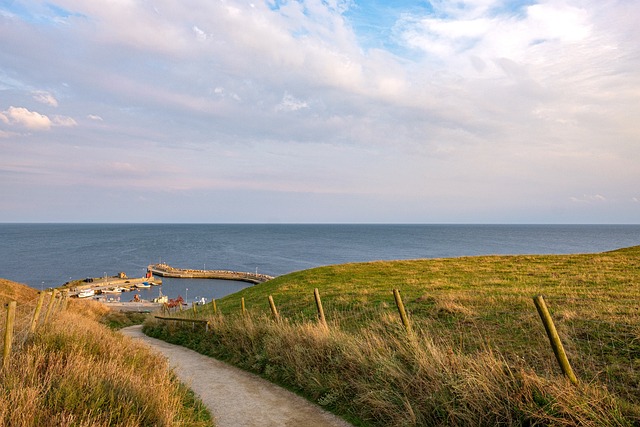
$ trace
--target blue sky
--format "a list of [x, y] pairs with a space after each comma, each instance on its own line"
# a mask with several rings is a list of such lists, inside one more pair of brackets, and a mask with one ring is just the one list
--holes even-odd
[[189, 2], [128, 0], [117, 2], [69, 1], [0, 1], [0, 222], [215, 222], [514, 223], [640, 223], [640, 25], [640, 2], [572, 0], [526, 1], [465, 0], [461, 1], [272, 1], [194, 0]]

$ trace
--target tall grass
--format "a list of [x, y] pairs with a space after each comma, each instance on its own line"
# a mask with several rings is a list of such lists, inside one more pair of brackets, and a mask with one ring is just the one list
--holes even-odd
[[[168, 323], [150, 322], [145, 328], [150, 334], [188, 346], [253, 371], [297, 391], [361, 425], [580, 425], [595, 426], [640, 425], [640, 287], [640, 247], [602, 254], [555, 256], [485, 257], [387, 262], [329, 266], [291, 274], [247, 289], [218, 301], [218, 316], [199, 308], [198, 314], [211, 317], [210, 332]], [[576, 388], [561, 376], [531, 298], [540, 292], [547, 296], [558, 329], [580, 382]], [[411, 338], [406, 335], [393, 304], [392, 289], [400, 287], [416, 334]], [[329, 332], [317, 326], [312, 288], [319, 287], [330, 324]], [[276, 322], [270, 318], [267, 298], [271, 294], [284, 321]], [[239, 298], [246, 298], [248, 316], [240, 316]]]
[[150, 352], [145, 346], [110, 330], [95, 320], [104, 314], [101, 305], [84, 302], [72, 305], [68, 312], [56, 313], [48, 323], [40, 327], [11, 357], [7, 368], [0, 371], [0, 425], [19, 426], [212, 426], [208, 412], [194, 398], [190, 391], [183, 387], [171, 372], [163, 358]]
[[146, 323], [145, 332], [157, 337], [191, 347], [203, 353], [226, 360], [241, 367], [258, 373], [270, 380], [287, 386], [354, 422], [361, 425], [398, 426], [426, 425], [431, 426], [562, 425], [606, 426], [631, 425], [631, 420], [613, 396], [601, 387], [585, 384], [575, 387], [562, 378], [545, 379], [529, 369], [512, 367], [499, 355], [487, 349], [471, 355], [460, 353], [453, 342], [435, 342], [420, 328], [411, 338], [396, 324], [395, 319], [383, 319], [382, 323], [354, 334], [342, 331], [334, 325], [328, 330], [315, 323], [276, 322], [266, 317], [235, 317], [212, 317], [209, 335], [200, 330], [194, 333], [193, 327], [153, 321]]

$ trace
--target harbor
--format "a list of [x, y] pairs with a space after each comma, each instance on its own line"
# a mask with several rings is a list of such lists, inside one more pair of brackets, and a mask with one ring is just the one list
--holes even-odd
[[[66, 292], [69, 296], [83, 300], [91, 300], [101, 302], [113, 310], [121, 311], [151, 312], [161, 308], [162, 304], [180, 298], [186, 305], [196, 304], [233, 293], [271, 277], [266, 275], [253, 275], [252, 280], [238, 280], [242, 273], [236, 272], [232, 280], [228, 274], [223, 279], [219, 279], [212, 274], [204, 275], [193, 274], [193, 278], [189, 276], [192, 271], [180, 269], [173, 271], [184, 273], [173, 277], [161, 278], [154, 274], [152, 269], [148, 269], [144, 277], [130, 278], [123, 272], [116, 275], [90, 278], [72, 280], [57, 288], [59, 292]], [[226, 273], [229, 270], [215, 270], [216, 275], [222, 271]]]
[[130, 278], [122, 271], [119, 275], [88, 278], [68, 282], [58, 289], [68, 292], [70, 296], [74, 296], [80, 298], [90, 298], [100, 294], [109, 295], [117, 295], [123, 292], [129, 292], [136, 291], [154, 286], [162, 285], [162, 279], [155, 277], [149, 273], [144, 277], [134, 278]]

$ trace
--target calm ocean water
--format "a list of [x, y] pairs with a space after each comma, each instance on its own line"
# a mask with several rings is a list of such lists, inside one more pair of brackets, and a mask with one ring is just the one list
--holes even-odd
[[[225, 269], [257, 272], [276, 276], [295, 271], [323, 265], [378, 260], [428, 258], [494, 254], [559, 254], [601, 252], [640, 244], [640, 225], [290, 225], [124, 224], [0, 224], [0, 277], [27, 284], [35, 288], [58, 286], [71, 279], [112, 275], [122, 271], [131, 277], [143, 277], [148, 264], [162, 261], [176, 267], [202, 269]], [[171, 297], [187, 294], [188, 298], [199, 296], [218, 298], [248, 286], [240, 282], [201, 280], [165, 279], [161, 291]], [[149, 298], [158, 294], [158, 288], [152, 288], [142, 297]]]

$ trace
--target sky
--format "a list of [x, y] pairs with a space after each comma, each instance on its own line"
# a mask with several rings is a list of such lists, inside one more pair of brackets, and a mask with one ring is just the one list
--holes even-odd
[[0, 222], [330, 223], [640, 223], [640, 3], [636, 0], [477, 0], [388, 1], [332, 0], [268, 1], [200, 0], [53, 0], [49, 2], [0, 0]]

